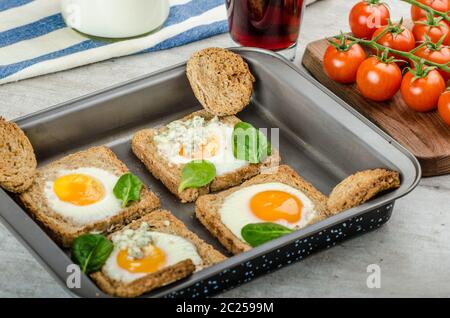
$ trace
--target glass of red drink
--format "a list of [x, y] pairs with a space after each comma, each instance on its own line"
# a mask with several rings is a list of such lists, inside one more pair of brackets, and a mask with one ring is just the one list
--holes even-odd
[[288, 50], [292, 52], [290, 58], [293, 58], [294, 53], [300, 30], [300, 26], [305, 3], [305, 0], [225, 0], [228, 14], [229, 28], [232, 39], [239, 44], [243, 46], [257, 47], [275, 51]]

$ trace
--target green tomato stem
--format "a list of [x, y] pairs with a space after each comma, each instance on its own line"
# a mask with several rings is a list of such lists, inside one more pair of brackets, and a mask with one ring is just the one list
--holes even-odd
[[382, 32], [372, 39], [372, 41], [376, 42], [380, 39], [390, 31], [389, 28], [385, 28]]
[[445, 20], [450, 22], [450, 16], [448, 16], [448, 12], [442, 12], [435, 10], [432, 8], [426, 5], [415, 0], [400, 0], [407, 3], [408, 3], [424, 10], [428, 12], [431, 12], [433, 15], [441, 17]]
[[348, 38], [352, 40], [356, 41], [360, 44], [375, 49], [379, 52], [383, 52], [386, 51], [391, 54], [401, 57], [406, 58], [414, 62], [418, 63], [422, 63], [422, 62], [426, 65], [438, 68], [443, 71], [450, 72], [450, 68], [449, 64], [441, 64], [437, 63], [427, 60], [421, 58], [411, 53], [416, 51], [414, 49], [410, 52], [405, 52], [393, 49], [382, 45], [372, 40], [368, 40], [360, 39], [356, 37], [349, 35]]
[[379, 5], [381, 0], [364, 0], [370, 5]]
[[425, 46], [428, 45], [427, 42], [422, 42], [420, 45], [410, 51], [409, 53], [413, 54]]

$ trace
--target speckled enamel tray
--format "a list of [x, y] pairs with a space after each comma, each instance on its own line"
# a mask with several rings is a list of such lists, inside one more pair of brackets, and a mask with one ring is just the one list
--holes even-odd
[[[256, 49], [239, 48], [235, 50], [247, 60], [257, 80], [252, 105], [238, 116], [258, 127], [280, 128], [280, 152], [284, 162], [291, 166], [324, 193], [328, 194], [337, 183], [351, 173], [368, 168], [385, 167], [401, 172], [402, 184], [399, 189], [385, 194], [365, 204], [273, 241], [198, 272], [183, 280], [144, 295], [144, 297], [194, 297], [209, 296], [249, 281], [260, 275], [302, 259], [319, 250], [331, 247], [345, 239], [377, 228], [389, 220], [395, 200], [407, 194], [416, 186], [421, 174], [419, 164], [413, 156], [389, 137], [329, 92], [303, 71], [276, 54]], [[185, 63], [151, 75], [143, 77], [20, 119], [18, 123], [30, 137], [41, 165], [69, 153], [95, 145], [106, 144], [161, 198], [162, 207], [171, 211], [193, 231], [220, 250], [226, 252], [195, 218], [193, 204], [182, 204], [148, 173], [130, 149], [130, 139], [134, 132], [145, 127], [154, 127], [178, 118], [200, 108], [192, 93], [185, 75]], [[0, 191], [0, 219], [24, 244], [61, 284], [75, 296], [88, 297], [102, 297], [106, 296], [85, 274], [81, 278], [81, 287], [69, 290], [66, 286], [67, 266], [72, 263], [67, 253], [58, 247], [7, 193]]]

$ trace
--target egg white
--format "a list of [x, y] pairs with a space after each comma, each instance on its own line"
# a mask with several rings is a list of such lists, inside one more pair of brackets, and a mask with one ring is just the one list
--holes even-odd
[[88, 175], [96, 179], [103, 185], [105, 192], [104, 197], [99, 201], [89, 205], [83, 206], [76, 205], [60, 200], [54, 191], [54, 180], [48, 181], [46, 182], [44, 190], [45, 195], [50, 208], [65, 218], [72, 220], [75, 223], [79, 225], [85, 225], [94, 222], [99, 221], [117, 214], [122, 210], [121, 201], [116, 198], [113, 193], [113, 189], [120, 177], [102, 169], [90, 167], [81, 168], [70, 170], [60, 170], [56, 178], [71, 174], [81, 174]]
[[253, 214], [250, 208], [250, 201], [252, 197], [258, 193], [265, 191], [284, 191], [296, 197], [302, 202], [303, 206], [301, 213], [301, 217], [299, 221], [294, 223], [290, 223], [285, 220], [278, 220], [272, 222], [282, 225], [291, 229], [299, 229], [308, 225], [317, 214], [312, 201], [302, 192], [288, 185], [277, 182], [271, 182], [273, 183], [268, 183], [252, 185], [241, 189], [233, 193], [225, 198], [223, 203], [219, 210], [220, 217], [223, 223], [235, 236], [244, 241], [241, 232], [242, 228], [247, 224], [267, 222], [258, 218], [258, 217]]
[[[184, 238], [174, 235], [158, 232], [150, 232], [153, 242], [152, 244], [164, 252], [166, 259], [165, 267], [170, 266], [187, 259], [191, 259], [196, 268], [200, 269], [202, 264], [202, 260], [198, 253], [194, 244]], [[132, 273], [119, 266], [117, 260], [117, 256], [120, 251], [119, 247], [115, 246], [111, 254], [103, 266], [102, 271], [111, 279], [125, 283], [129, 283], [135, 280], [143, 277], [147, 275], [146, 273]]]
[[[204, 159], [214, 164], [216, 171], [216, 176], [220, 176], [234, 171], [249, 164], [244, 160], [236, 159], [233, 154], [232, 136], [234, 127], [220, 122], [210, 122], [204, 126], [189, 127], [190, 133], [187, 135], [196, 135], [209, 137], [214, 136], [219, 140], [220, 147], [218, 151], [214, 156]], [[158, 149], [168, 161], [174, 164], [185, 164], [193, 160], [192, 159], [179, 155], [179, 148], [180, 144], [175, 133], [172, 139], [170, 135], [169, 135], [168, 139], [163, 142], [158, 143]]]

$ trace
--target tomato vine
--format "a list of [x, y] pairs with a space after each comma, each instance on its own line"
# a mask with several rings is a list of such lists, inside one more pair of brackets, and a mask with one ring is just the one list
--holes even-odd
[[399, 0], [408, 3], [426, 11], [431, 13], [436, 16], [442, 17], [443, 19], [449, 22], [450, 22], [450, 17], [449, 15], [450, 11], [444, 12], [438, 11], [416, 0]]

